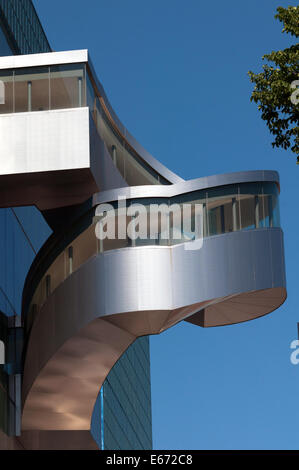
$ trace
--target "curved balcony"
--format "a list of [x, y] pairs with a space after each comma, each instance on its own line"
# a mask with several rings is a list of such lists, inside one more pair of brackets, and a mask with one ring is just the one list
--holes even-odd
[[[83, 435], [87, 446], [92, 447], [93, 443], [89, 430], [93, 407], [99, 389], [112, 367], [129, 345], [139, 336], [159, 333], [184, 319], [200, 326], [219, 326], [250, 320], [266, 314], [279, 307], [286, 298], [282, 231], [279, 226], [278, 181], [276, 172], [249, 172], [207, 178], [170, 186], [151, 186], [121, 189], [114, 194], [128, 197], [127, 206], [142, 202], [146, 208], [157, 202], [169, 207], [175, 202], [179, 207], [185, 204], [190, 206], [190, 228], [195, 216], [191, 206], [198, 202], [202, 208], [203, 242], [199, 249], [190, 249], [199, 240], [183, 230], [183, 224], [173, 224], [175, 218], [169, 217], [169, 238], [164, 239], [161, 218], [154, 239], [130, 239], [130, 237], [100, 240], [96, 236], [96, 226], [101, 219], [95, 215], [99, 204], [104, 203], [117, 210], [112, 191], [94, 197], [94, 208], [71, 227], [58, 235], [54, 234], [41, 250], [32, 266], [26, 281], [23, 302], [23, 313], [29, 335], [25, 363], [23, 389], [23, 435], [37, 431], [40, 440], [49, 433], [69, 447], [75, 431]], [[136, 218], [126, 213], [124, 217], [127, 225]]]

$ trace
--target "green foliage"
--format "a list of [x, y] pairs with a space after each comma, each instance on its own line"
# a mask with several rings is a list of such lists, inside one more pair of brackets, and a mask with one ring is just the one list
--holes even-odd
[[[281, 50], [272, 52], [263, 56], [262, 59], [267, 61], [267, 64], [263, 65], [263, 72], [256, 74], [251, 71], [248, 72], [251, 82], [255, 84], [250, 100], [258, 104], [258, 108], [261, 112], [261, 116], [266, 122], [271, 134], [274, 136], [273, 147], [280, 147], [284, 149], [290, 148], [297, 156], [297, 163], [299, 163], [299, 88], [299, 44], [297, 43], [288, 48]], [[297, 38], [299, 35], [299, 7], [289, 6], [288, 8], [278, 7], [275, 17], [284, 24], [283, 31]]]

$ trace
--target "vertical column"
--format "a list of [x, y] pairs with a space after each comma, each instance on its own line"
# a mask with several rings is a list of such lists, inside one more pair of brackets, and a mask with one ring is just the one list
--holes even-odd
[[232, 199], [232, 225], [233, 231], [237, 231], [238, 230], [237, 225], [237, 200], [234, 196]]
[[207, 224], [207, 210], [206, 203], [204, 203], [202, 204], [203, 208], [203, 237], [205, 238], [207, 235], [208, 230], [206, 229], [208, 229]]
[[29, 81], [27, 83], [27, 88], [28, 104], [28, 112], [31, 112], [32, 110], [32, 83], [33, 82]]
[[221, 205], [220, 208], [220, 215], [221, 229], [221, 233], [225, 233], [225, 227], [224, 210], [224, 205]]
[[254, 201], [255, 209], [255, 228], [259, 228], [259, 197], [257, 194], [255, 197], [255, 203]]
[[269, 227], [273, 227], [273, 210], [272, 195], [268, 195], [268, 204], [269, 220]]
[[13, 99], [12, 106], [12, 112], [15, 113], [15, 71], [13, 71], [12, 74], [12, 101]]
[[68, 253], [69, 267], [69, 273], [68, 273], [69, 275], [72, 274], [73, 270], [73, 248], [71, 245], [68, 249]]
[[[169, 209], [168, 214], [168, 243], [167, 243], [170, 247], [173, 243], [174, 233], [174, 228], [175, 216], [172, 210], [171, 214]], [[169, 200], [167, 201], [168, 207], [170, 207], [171, 201]]]
[[82, 77], [79, 77], [78, 80], [78, 106], [81, 107], [82, 107]]
[[208, 237], [209, 237], [210, 233], [209, 218], [209, 213], [208, 196], [208, 192], [206, 192], [205, 197], [206, 202], [205, 205], [205, 213], [206, 227], [205, 236]]
[[115, 166], [117, 166], [117, 161], [116, 150], [116, 146], [114, 145], [112, 145], [112, 159]]

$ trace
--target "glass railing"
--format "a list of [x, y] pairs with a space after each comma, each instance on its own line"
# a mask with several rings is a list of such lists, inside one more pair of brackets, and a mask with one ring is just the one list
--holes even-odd
[[[202, 221], [203, 226], [201, 231], [203, 238], [214, 236], [237, 231], [280, 227], [279, 212], [278, 189], [275, 183], [263, 182], [259, 183], [238, 184], [198, 191], [169, 198], [147, 198], [130, 200], [118, 208], [118, 201], [104, 206], [103, 217], [99, 216], [98, 209], [91, 211], [84, 219], [77, 228], [73, 229], [74, 240], [65, 247], [44, 274], [35, 291], [31, 304], [30, 311], [33, 315], [42, 305], [50, 294], [71, 274], [79, 268], [82, 264], [93, 256], [111, 250], [125, 248], [147, 246], [169, 246], [189, 242], [196, 239], [196, 206], [201, 207]], [[106, 218], [104, 231], [106, 231], [110, 219], [114, 225], [114, 236], [103, 239], [98, 238], [98, 223]], [[186, 231], [183, 219], [184, 214], [183, 206], [187, 207], [190, 220]], [[131, 226], [139, 225], [137, 232], [142, 236], [133, 239], [130, 235]], [[159, 214], [153, 228], [150, 218], [152, 213]], [[139, 208], [139, 215], [132, 214], [131, 208]], [[146, 231], [141, 232], [140, 226], [146, 221]], [[162, 212], [167, 215], [163, 222]], [[170, 210], [163, 211], [163, 207]]]
[[169, 184], [169, 182], [155, 171], [148, 163], [141, 158], [135, 150], [131, 147], [108, 114], [102, 98], [98, 94], [96, 89], [89, 77], [86, 64], [71, 64], [21, 68], [6, 70], [0, 70], [0, 114], [54, 110], [61, 109], [68, 109], [88, 106], [97, 131], [104, 142], [113, 162], [128, 185]]
[[87, 75], [86, 90], [87, 102], [98, 133], [105, 144], [108, 152], [118, 170], [129, 186], [159, 184], [170, 184], [167, 180], [160, 175], [147, 164], [128, 143], [118, 131], [117, 127], [113, 125], [107, 114], [102, 100], [97, 96], [88, 74]]
[[85, 87], [85, 64], [71, 64], [67, 65], [59, 65], [40, 67], [18, 68], [14, 70], [0, 70], [1, 94], [0, 114], [40, 111], [59, 109], [72, 108], [86, 106]]

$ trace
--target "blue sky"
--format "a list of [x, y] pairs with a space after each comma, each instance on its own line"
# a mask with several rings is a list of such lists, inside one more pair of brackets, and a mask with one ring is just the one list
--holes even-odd
[[88, 48], [99, 77], [114, 108], [121, 120], [142, 145], [167, 166], [186, 179], [226, 172], [257, 169], [277, 169], [281, 178], [281, 222], [285, 236], [288, 299], [282, 307], [270, 315], [248, 323], [206, 330], [184, 322], [159, 336], [151, 337], [153, 421], [154, 449], [299, 449], [299, 367], [290, 363], [290, 343], [297, 336], [298, 308], [298, 234], [299, 230], [298, 205], [298, 167], [291, 152], [272, 150], [270, 135], [255, 106], [248, 100], [252, 88], [247, 75], [247, 70], [260, 71], [262, 54], [288, 46], [293, 39], [281, 33], [282, 26], [274, 17], [277, 6], [297, 5], [295, 1], [253, 0], [249, 2], [215, 0], [211, 2], [199, 0], [142, 0], [70, 0], [34, 1], [53, 50]]

